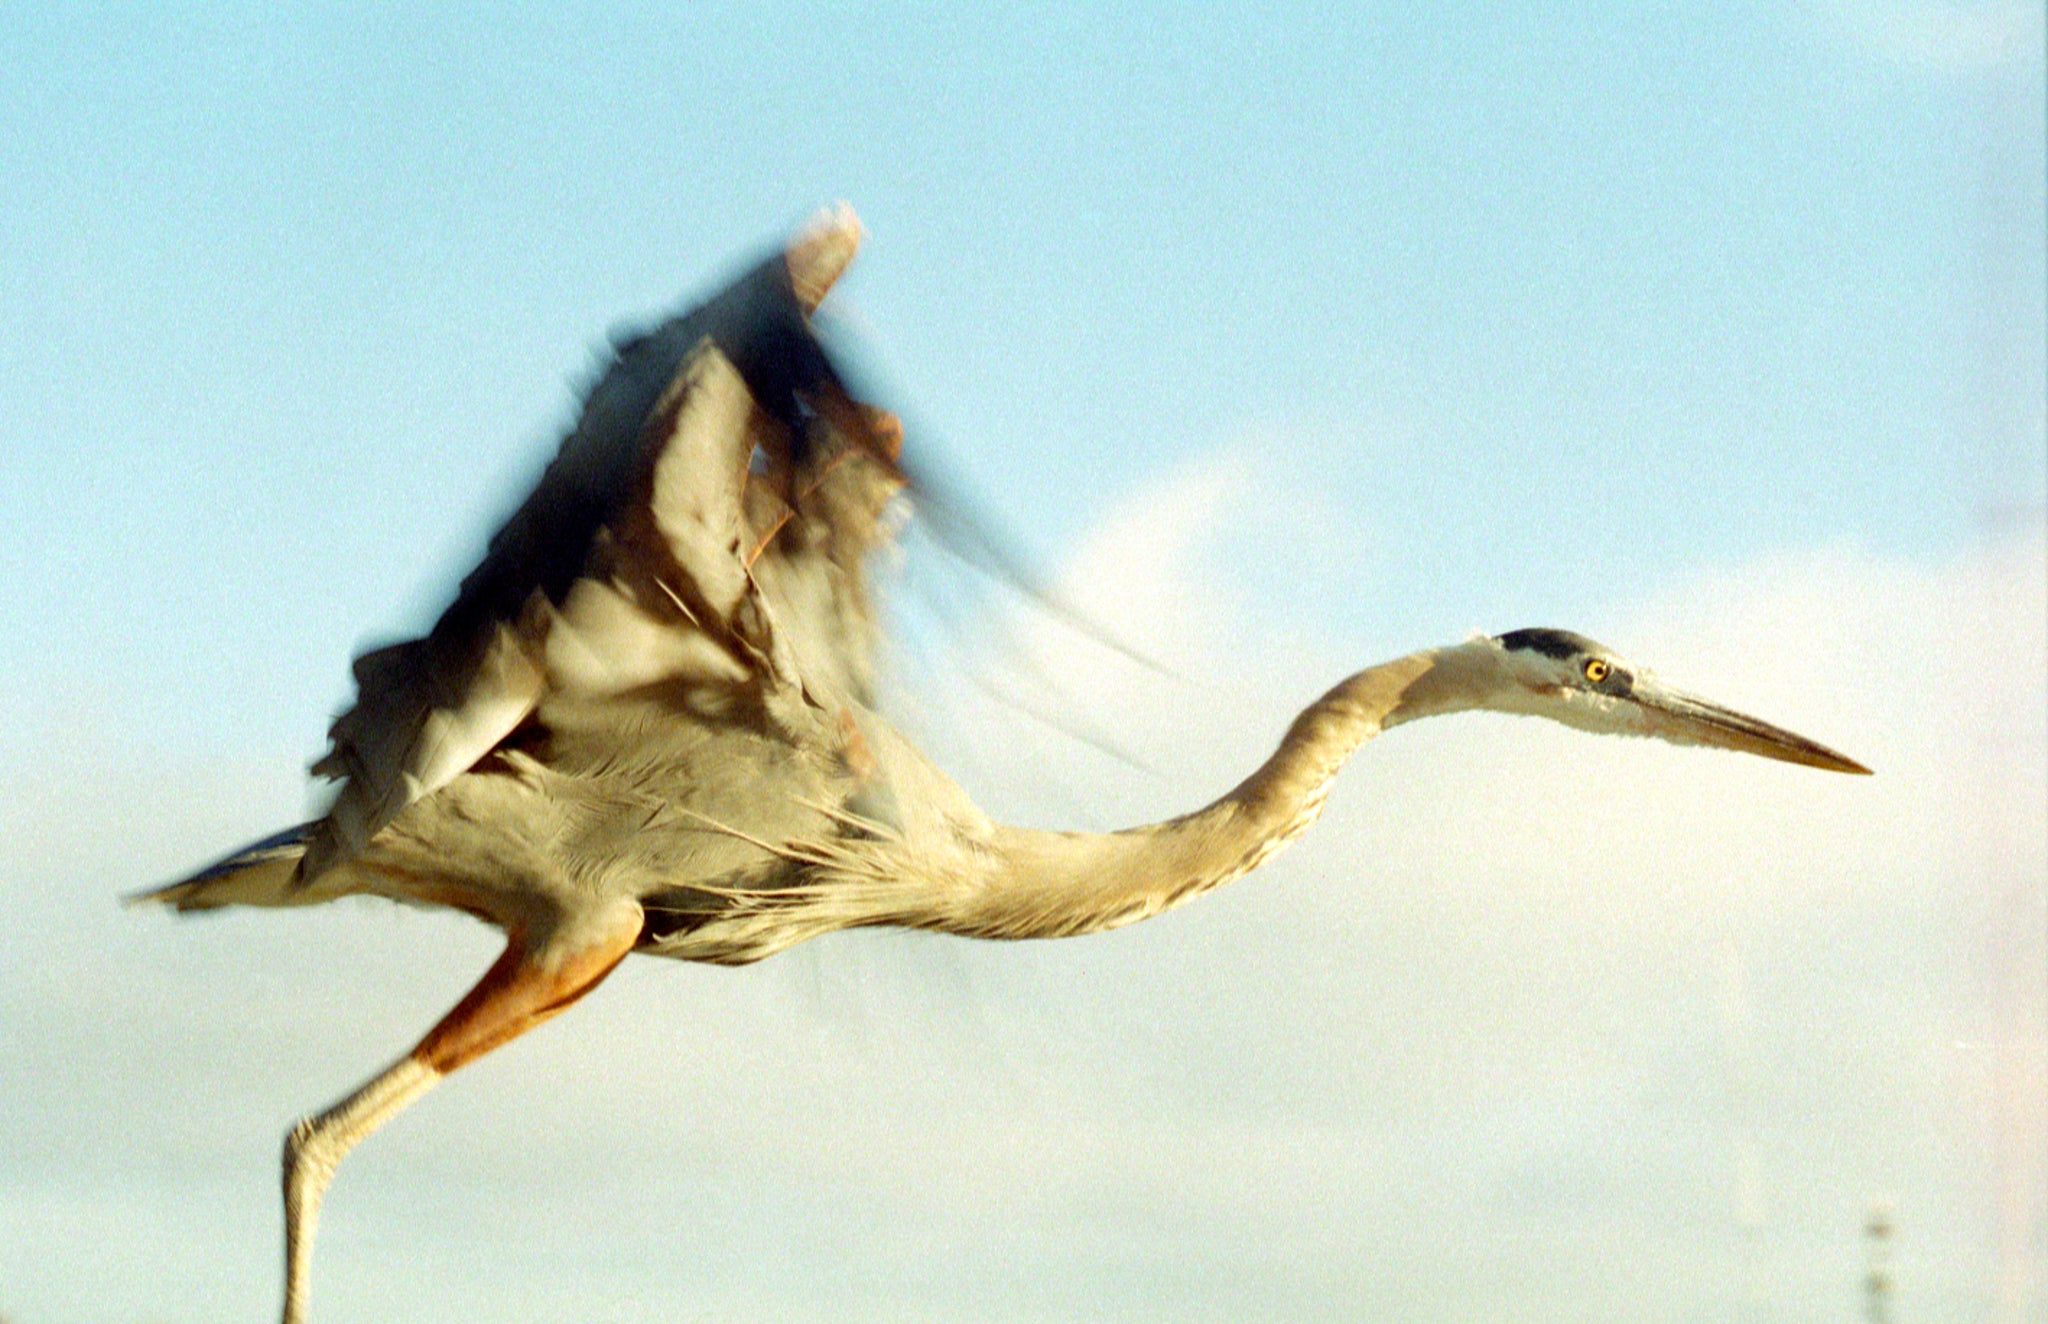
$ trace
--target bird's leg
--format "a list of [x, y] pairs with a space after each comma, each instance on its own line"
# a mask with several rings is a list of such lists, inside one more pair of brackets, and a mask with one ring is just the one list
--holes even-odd
[[577, 923], [545, 925], [546, 937], [535, 941], [535, 929], [513, 929], [504, 952], [471, 991], [407, 1055], [324, 1112], [301, 1120], [287, 1135], [283, 1155], [286, 1261], [284, 1324], [305, 1324], [309, 1300], [311, 1252], [321, 1201], [340, 1160], [355, 1145], [454, 1070], [555, 1015], [595, 986], [631, 951], [642, 927], [639, 904], [628, 900], [601, 916], [582, 917]]
[[284, 1324], [303, 1324], [308, 1307], [311, 1252], [321, 1201], [341, 1157], [356, 1143], [438, 1082], [442, 1074], [410, 1054], [320, 1115], [303, 1118], [287, 1135], [284, 1150], [284, 1190], [286, 1269]]

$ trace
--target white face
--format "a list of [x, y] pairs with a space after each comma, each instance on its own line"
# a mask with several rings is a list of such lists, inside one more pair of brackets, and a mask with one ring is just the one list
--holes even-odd
[[1497, 707], [1541, 716], [1588, 732], [1648, 736], [1680, 744], [1714, 746], [1836, 771], [1867, 773], [1868, 769], [1824, 746], [1767, 723], [1662, 685], [1647, 670], [1634, 666], [1597, 642], [1565, 630], [1517, 630], [1490, 640], [1509, 686]]
[[1634, 697], [1640, 672], [1605, 646], [1569, 631], [1545, 629], [1517, 630], [1490, 640], [1506, 679], [1526, 694], [1508, 696], [1513, 708], [1593, 732], [1650, 735]]

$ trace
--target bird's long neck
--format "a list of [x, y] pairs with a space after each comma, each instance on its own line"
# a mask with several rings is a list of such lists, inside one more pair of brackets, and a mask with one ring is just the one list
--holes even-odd
[[987, 937], [1057, 937], [1096, 931], [1142, 919], [1250, 871], [1306, 829], [1319, 815], [1330, 785], [1346, 761], [1366, 739], [1401, 721], [1480, 706], [1491, 687], [1492, 650], [1487, 640], [1414, 654], [1354, 674], [1301, 712], [1272, 756], [1240, 784], [1210, 805], [1185, 816], [1113, 833], [1055, 833], [1008, 827], [997, 830], [995, 861], [952, 931]]

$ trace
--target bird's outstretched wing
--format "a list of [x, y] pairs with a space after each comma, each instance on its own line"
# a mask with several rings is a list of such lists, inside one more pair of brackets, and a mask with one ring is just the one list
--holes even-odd
[[865, 613], [865, 604], [804, 592], [805, 574], [847, 556], [856, 567], [881, 506], [854, 500], [830, 476], [851, 447], [891, 469], [897, 439], [883, 415], [851, 401], [807, 318], [850, 260], [860, 233], [850, 210], [822, 214], [789, 245], [702, 305], [616, 347], [615, 359], [584, 399], [581, 416], [531, 494], [492, 539], [487, 553], [427, 636], [364, 652], [354, 664], [358, 700], [331, 725], [331, 747], [313, 771], [342, 782], [329, 814], [312, 829], [299, 877], [305, 882], [357, 851], [407, 805], [446, 784], [488, 754], [552, 694], [593, 700], [661, 684], [715, 691], [749, 686], [766, 708], [800, 697], [807, 633], [844, 643], [830, 625], [805, 621], [780, 630], [760, 579], [785, 580], [803, 609]]

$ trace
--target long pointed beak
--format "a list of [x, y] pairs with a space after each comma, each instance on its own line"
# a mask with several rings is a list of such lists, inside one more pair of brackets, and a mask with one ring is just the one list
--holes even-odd
[[1724, 748], [1833, 771], [1869, 776], [1871, 769], [1812, 740], [1702, 699], [1652, 684], [1638, 684], [1632, 696], [1646, 714], [1647, 733], [1674, 742]]

